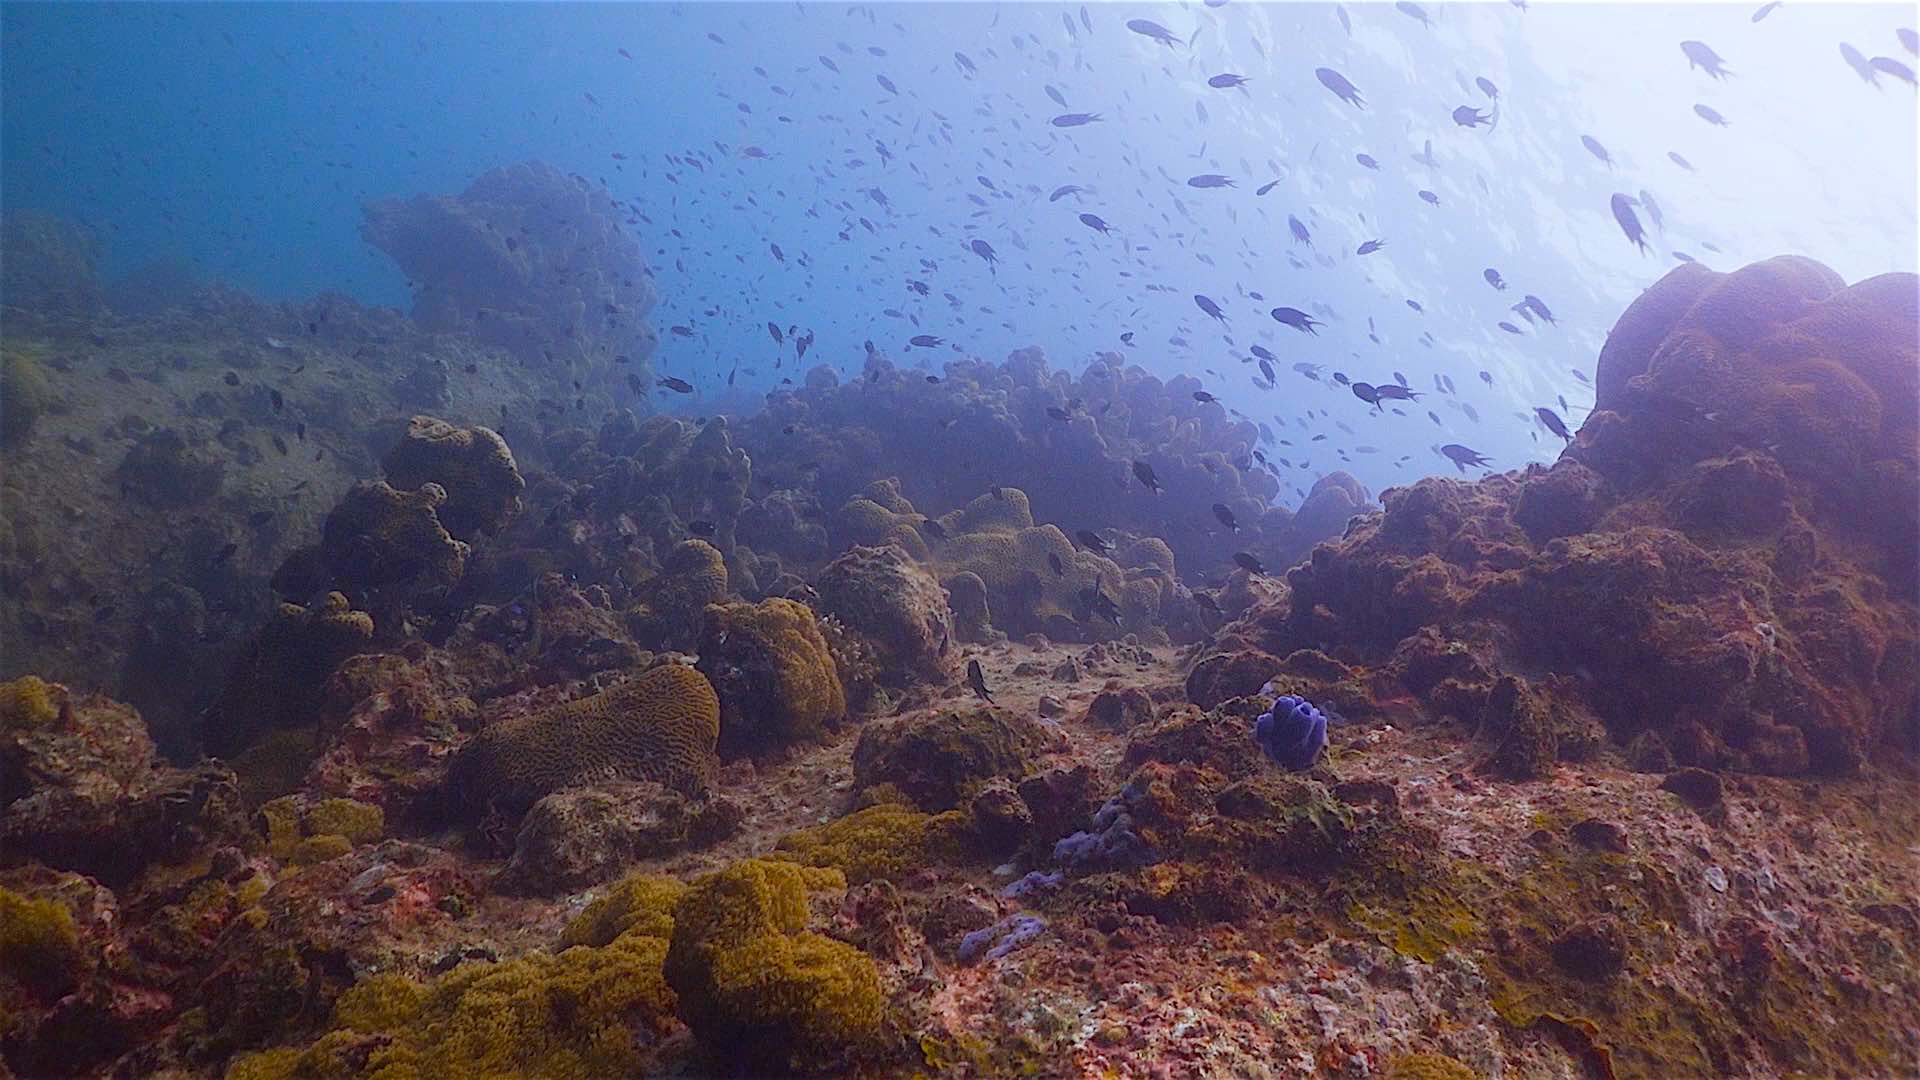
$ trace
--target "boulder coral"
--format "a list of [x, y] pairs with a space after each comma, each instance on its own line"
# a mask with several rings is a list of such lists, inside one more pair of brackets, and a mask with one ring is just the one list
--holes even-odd
[[855, 789], [872, 789], [886, 784], [924, 811], [941, 811], [959, 808], [980, 786], [997, 777], [1017, 782], [1034, 770], [1038, 757], [1052, 742], [1037, 721], [996, 706], [980, 706], [967, 709], [949, 709], [866, 726], [853, 751]]
[[812, 610], [794, 601], [775, 597], [756, 604], [736, 603], [709, 606], [700, 643], [698, 669], [710, 680], [720, 699], [719, 751], [728, 758], [767, 752], [792, 743], [817, 738], [828, 724], [844, 719], [847, 710], [846, 695], [833, 658]]
[[700, 672], [683, 665], [666, 664], [608, 690], [558, 706], [490, 723], [462, 747], [450, 766], [448, 781], [454, 801], [464, 806], [518, 815], [551, 793], [599, 779], [618, 778], [655, 781], [682, 793], [697, 794], [707, 789], [717, 765], [715, 746], [720, 733], [721, 711], [712, 686]]
[[381, 461], [389, 482], [398, 489], [418, 489], [429, 483], [438, 484], [448, 497], [436, 510], [437, 515], [450, 534], [462, 539], [497, 533], [519, 511], [525, 482], [504, 439], [485, 426], [462, 428], [433, 417], [417, 415], [410, 419], [404, 436]]
[[882, 683], [900, 687], [914, 681], [943, 682], [950, 674], [958, 651], [952, 648], [953, 620], [946, 593], [931, 574], [899, 549], [891, 545], [880, 547], [852, 547], [828, 565], [817, 580], [822, 609], [870, 641]]
[[229, 756], [269, 732], [314, 724], [325, 679], [347, 658], [370, 647], [375, 626], [367, 612], [353, 610], [346, 596], [333, 591], [308, 607], [285, 603], [233, 661], [217, 698], [201, 716], [201, 738], [210, 752]]

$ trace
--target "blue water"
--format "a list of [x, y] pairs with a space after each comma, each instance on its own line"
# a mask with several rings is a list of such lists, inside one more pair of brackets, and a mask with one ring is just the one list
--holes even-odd
[[[406, 306], [407, 282], [358, 232], [363, 201], [458, 190], [495, 165], [540, 158], [601, 183], [630, 206], [660, 291], [658, 369], [693, 381], [709, 402], [737, 362], [741, 387], [775, 386], [768, 322], [815, 330], [814, 358], [858, 371], [866, 343], [934, 371], [958, 349], [994, 360], [1032, 343], [1068, 369], [1110, 350], [1163, 375], [1194, 373], [1225, 403], [1268, 425], [1295, 498], [1324, 470], [1346, 468], [1374, 488], [1451, 468], [1434, 448], [1464, 442], [1506, 468], [1558, 452], [1531, 410], [1552, 407], [1577, 428], [1592, 398], [1582, 379], [1622, 307], [1685, 254], [1722, 270], [1785, 251], [1820, 258], [1850, 279], [1916, 266], [1916, 118], [1914, 89], [1883, 72], [1871, 86], [1841, 59], [1839, 43], [1914, 66], [1894, 30], [1915, 25], [1914, 7], [1784, 4], [1756, 23], [1748, 5], [1425, 5], [1429, 25], [1391, 4], [1314, 4], [1257, 5], [1225, 4], [81, 5], [7, 4], [0, 12], [4, 207], [45, 209], [87, 222], [102, 238], [108, 276], [166, 258], [273, 299], [340, 291], [367, 303]], [[1334, 371], [1381, 385], [1403, 376], [1422, 400], [1377, 412], [1330, 379]], [[1652, 199], [1665, 227], [1643, 210], [1651, 252], [1638, 252], [1608, 212], [1613, 192]], [[1708, 42], [1734, 72], [1723, 81], [1689, 68], [1679, 41]], [[1364, 111], [1335, 99], [1313, 76], [1319, 66], [1337, 68], [1362, 91]], [[1267, 316], [1276, 304], [1306, 309], [1326, 324], [1307, 336]], [[1547, 303], [1558, 325], [1533, 324], [1509, 309], [1527, 293]], [[1280, 358], [1272, 389], [1256, 386], [1255, 342]], [[1455, 126], [1460, 104], [1495, 113], [1491, 129]], [[1167, 47], [1125, 27], [1144, 17], [1179, 39]], [[1100, 122], [1060, 129], [1049, 120], [1068, 111], [1099, 113]], [[1227, 175], [1234, 187], [1192, 188], [1197, 174]], [[1244, 90], [1208, 86], [1222, 72], [1247, 76]], [[1696, 102], [1725, 115], [1727, 128], [1699, 119]], [[1196, 293], [1219, 304], [1224, 324], [1201, 312]], [[943, 338], [940, 348], [907, 348], [916, 333]], [[969, 247], [978, 238], [998, 255], [992, 267]], [[1295, 362], [1323, 365], [1319, 381], [1291, 370]], [[1585, 134], [1606, 148], [1611, 167], [1581, 144]], [[1111, 224], [1104, 236], [1080, 222], [1082, 212]]]

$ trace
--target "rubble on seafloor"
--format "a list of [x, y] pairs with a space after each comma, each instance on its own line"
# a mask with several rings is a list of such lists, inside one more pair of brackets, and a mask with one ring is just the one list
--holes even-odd
[[[435, 237], [480, 242], [524, 200], [561, 198], [565, 179], [521, 169], [452, 199], [378, 207], [369, 234], [433, 282], [418, 321], [329, 302], [275, 309], [216, 291], [168, 314], [117, 319], [85, 288], [43, 288], [71, 302], [4, 345], [33, 412], [8, 419], [8, 675], [0, 700], [0, 1074], [232, 1077], [718, 1074], [1244, 1076], [1902, 1075], [1920, 1070], [1916, 610], [1916, 316], [1911, 276], [1846, 285], [1804, 259], [1670, 274], [1625, 312], [1598, 363], [1599, 406], [1554, 466], [1387, 490], [1379, 510], [1335, 476], [1296, 515], [1269, 509], [1273, 477], [1241, 461], [1254, 437], [1171, 382], [1101, 359], [1074, 379], [1028, 352], [909, 380], [880, 355], [844, 384], [824, 368], [750, 418], [559, 414], [494, 424], [502, 395], [539, 392], [514, 354], [541, 347], [549, 295], [477, 340], [464, 321], [540, 271], [540, 250], [489, 250], [487, 280], [431, 276]], [[372, 381], [271, 398], [265, 372], [340, 364], [377, 333], [449, 362], [486, 356], [493, 389], [371, 403]], [[1280, 694], [1311, 701], [1328, 741], [1304, 769], [1283, 768], [1254, 732]], [[141, 578], [138, 611], [88, 614], [95, 572], [120, 558]], [[906, 438], [950, 415], [977, 459]], [[1167, 488], [1155, 503], [1114, 487], [1142, 459]], [[1229, 540], [1198, 525], [1223, 502], [1251, 534]], [[241, 553], [226, 530], [270, 508]], [[1256, 554], [1271, 573], [1225, 569], [1235, 549]], [[197, 524], [151, 526], [183, 504]]]

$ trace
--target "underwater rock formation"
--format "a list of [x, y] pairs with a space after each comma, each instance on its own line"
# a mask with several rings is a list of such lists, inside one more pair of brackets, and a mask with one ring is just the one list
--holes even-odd
[[366, 205], [362, 237], [392, 257], [416, 286], [413, 320], [429, 330], [460, 333], [505, 349], [525, 365], [559, 364], [579, 378], [594, 378], [612, 385], [617, 370], [652, 388], [651, 355], [658, 339], [646, 319], [657, 299], [639, 244], [623, 224], [623, 214], [605, 190], [544, 163], [527, 162], [482, 173], [461, 195], [379, 200]]
[[[1185, 375], [1164, 381], [1109, 354], [1093, 362], [1077, 378], [1049, 368], [1040, 349], [1024, 349], [997, 365], [973, 359], [950, 360], [936, 382], [871, 351], [862, 375], [843, 384], [830, 368], [815, 368], [802, 385], [771, 394], [765, 411], [741, 424], [741, 442], [761, 465], [758, 478], [773, 490], [807, 492], [823, 506], [840, 507], [881, 479], [897, 477], [896, 493], [912, 505], [944, 510], [963, 506], [983, 492], [1017, 487], [1030, 501], [1035, 519], [1060, 523], [1063, 530], [1113, 530], [1161, 539], [1188, 575], [1223, 573], [1237, 551], [1249, 551], [1276, 569], [1290, 564], [1368, 505], [1365, 490], [1342, 473], [1318, 481], [1297, 515], [1269, 505], [1282, 488], [1279, 470], [1258, 447], [1271, 437], [1252, 421], [1232, 418], [1222, 405], [1193, 398], [1201, 383]], [[900, 529], [912, 523], [874, 518], [868, 527], [836, 535], [835, 547], [896, 541], [917, 558], [922, 555]], [[1160, 490], [1150, 492], [1132, 474], [1135, 461], [1151, 466]], [[1215, 503], [1229, 509], [1239, 527], [1232, 532], [1215, 516]]]
[[38, 319], [49, 316], [57, 318], [87, 317], [103, 307], [102, 289], [95, 271], [101, 248], [91, 231], [73, 222], [33, 210], [11, 208], [0, 226], [0, 266], [5, 267], [0, 289], [11, 318]]
[[370, 645], [375, 627], [370, 615], [352, 609], [347, 597], [334, 591], [306, 607], [282, 603], [275, 616], [236, 658], [216, 700], [201, 718], [201, 734], [208, 752], [228, 756], [266, 734], [312, 722], [325, 680], [341, 662]]
[[822, 610], [864, 636], [873, 645], [880, 680], [896, 687], [915, 680], [942, 682], [950, 675], [957, 652], [951, 649], [953, 620], [945, 592], [932, 576], [897, 548], [890, 545], [876, 548], [854, 546], [827, 566], [818, 581]]
[[[1402, 682], [1437, 711], [1487, 725], [1508, 775], [1540, 775], [1538, 760], [1590, 746], [1578, 717], [1597, 716], [1621, 745], [1651, 732], [1684, 764], [1784, 773], [1855, 771], [1878, 747], [1920, 744], [1915, 566], [1917, 407], [1915, 279], [1897, 274], [1844, 287], [1826, 269], [1802, 259], [1775, 259], [1723, 276], [1693, 265], [1676, 269], [1628, 309], [1600, 360], [1599, 405], [1558, 463], [1469, 483], [1435, 477], [1386, 493], [1383, 508], [1289, 573], [1290, 598], [1254, 612], [1241, 636], [1276, 655], [1314, 645], [1350, 662], [1380, 663], [1390, 656]], [[1439, 663], [1434, 650], [1452, 650], [1465, 664]]]

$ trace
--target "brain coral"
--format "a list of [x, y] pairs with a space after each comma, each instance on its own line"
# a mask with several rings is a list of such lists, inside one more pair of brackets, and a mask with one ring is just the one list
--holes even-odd
[[450, 534], [462, 538], [496, 533], [520, 508], [520, 496], [525, 486], [508, 445], [498, 434], [485, 427], [459, 428], [438, 418], [416, 415], [409, 421], [404, 438], [389, 451], [381, 464], [390, 482], [397, 488], [416, 489], [430, 482], [438, 484], [448, 494], [445, 502], [437, 508], [438, 517]]
[[689, 794], [705, 790], [717, 765], [714, 752], [720, 729], [720, 704], [708, 679], [690, 667], [668, 664], [596, 695], [490, 725], [472, 738], [456, 755], [448, 778], [456, 799], [468, 806], [522, 812], [548, 793], [597, 779], [613, 777], [653, 780]]
[[728, 575], [722, 552], [702, 539], [684, 540], [669, 551], [656, 575], [636, 587], [638, 603], [627, 611], [627, 619], [637, 641], [648, 648], [691, 650], [699, 637], [706, 606], [724, 601], [728, 590]]
[[916, 680], [941, 681], [948, 676], [955, 654], [949, 647], [954, 627], [945, 592], [932, 576], [897, 547], [853, 547], [827, 566], [817, 582], [823, 609], [869, 640], [880, 668], [879, 679], [886, 684], [900, 686]]
[[664, 966], [667, 981], [679, 997], [679, 1014], [710, 1052], [764, 1073], [819, 1068], [860, 1048], [879, 1034], [884, 1002], [874, 961], [852, 946], [805, 930], [808, 888], [844, 887], [838, 872], [806, 869], [787, 863], [748, 859], [698, 880], [675, 906], [673, 935]]
[[802, 604], [779, 597], [753, 604], [735, 603], [709, 606], [699, 648], [699, 668], [712, 682], [721, 702], [720, 753], [729, 757], [758, 752], [799, 740], [815, 738], [826, 724], [843, 718], [847, 708], [844, 689], [814, 613]]

